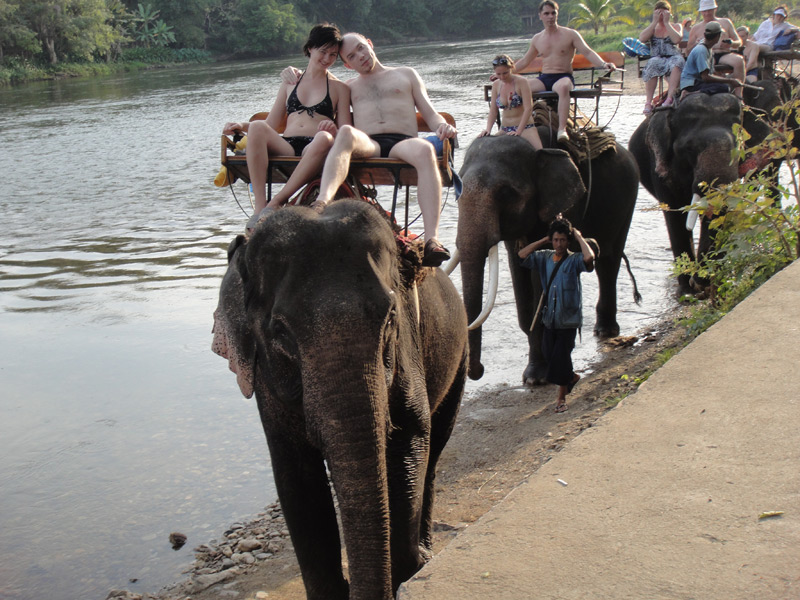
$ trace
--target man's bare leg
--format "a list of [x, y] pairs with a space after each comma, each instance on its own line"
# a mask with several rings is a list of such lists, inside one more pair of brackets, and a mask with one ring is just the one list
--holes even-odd
[[[719, 63], [732, 67], [733, 69], [732, 77], [740, 81], [744, 81], [745, 77], [745, 65], [743, 57], [735, 53], [727, 53], [721, 57]], [[743, 88], [739, 86], [732, 93], [742, 99], [742, 94]]]
[[417, 197], [423, 219], [425, 246], [425, 255], [422, 261], [427, 266], [438, 266], [450, 257], [449, 253], [438, 240], [438, 232], [440, 216], [442, 187], [440, 174], [437, 165], [437, 158], [432, 144], [420, 138], [412, 138], [403, 141], [394, 146], [389, 153], [389, 157], [399, 159], [412, 165], [417, 170]]
[[317, 132], [312, 142], [304, 149], [301, 160], [284, 186], [278, 193], [274, 195], [268, 206], [275, 209], [279, 208], [288, 202], [292, 195], [321, 171], [326, 158], [334, 142], [333, 136], [327, 132]]
[[346, 125], [339, 129], [332, 147], [328, 154], [324, 164], [320, 187], [320, 192], [317, 200], [314, 204], [319, 210], [332, 200], [339, 188], [346, 179], [352, 156], [363, 157], [379, 156], [380, 150], [378, 144], [363, 132], [351, 126]]
[[568, 140], [568, 136], [566, 130], [570, 107], [570, 93], [573, 88], [572, 82], [569, 78], [564, 77], [553, 84], [552, 90], [558, 94], [558, 118], [559, 122], [557, 136], [558, 141], [564, 141]]

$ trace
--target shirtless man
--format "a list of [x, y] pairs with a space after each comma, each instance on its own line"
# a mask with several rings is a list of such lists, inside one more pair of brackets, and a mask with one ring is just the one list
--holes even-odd
[[376, 57], [371, 41], [360, 34], [350, 33], [343, 37], [340, 55], [346, 67], [355, 71], [359, 75], [346, 82], [350, 89], [354, 126], [346, 125], [339, 129], [324, 165], [318, 198], [314, 206], [319, 210], [332, 200], [348, 173], [351, 157], [390, 157], [409, 163], [416, 169], [418, 178], [417, 194], [425, 229], [424, 266], [438, 266], [451, 256], [438, 240], [438, 233], [442, 185], [434, 147], [430, 142], [418, 137], [416, 111], [420, 112], [423, 118], [440, 139], [453, 138], [457, 132], [431, 105], [424, 83], [412, 67], [384, 67]]
[[[691, 29], [687, 46], [689, 53], [699, 43], [705, 39], [706, 25], [710, 22], [715, 21], [719, 23], [722, 29], [722, 34], [720, 40], [712, 49], [716, 63], [722, 65], [727, 65], [733, 69], [732, 78], [741, 82], [745, 80], [745, 62], [741, 55], [730, 51], [741, 46], [741, 41], [735, 27], [730, 19], [716, 16], [717, 5], [715, 0], [700, 0], [699, 9], [702, 19], [696, 24]], [[732, 92], [742, 98], [742, 88], [738, 87]]]
[[515, 71], [520, 73], [538, 56], [542, 57], [542, 71], [539, 77], [530, 81], [531, 92], [554, 91], [558, 94], [558, 141], [565, 141], [569, 139], [566, 130], [570, 101], [569, 93], [574, 87], [574, 80], [572, 74], [572, 62], [576, 53], [580, 53], [598, 67], [612, 71], [616, 68], [612, 62], [604, 62], [602, 58], [586, 44], [579, 32], [569, 28], [559, 26], [557, 22], [558, 12], [558, 3], [552, 0], [544, 0], [539, 6], [539, 17], [544, 25], [544, 30], [533, 36], [529, 49], [523, 58], [516, 62]]

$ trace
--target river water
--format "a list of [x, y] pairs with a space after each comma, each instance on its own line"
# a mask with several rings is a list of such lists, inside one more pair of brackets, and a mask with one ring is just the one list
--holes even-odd
[[[291, 59], [196, 66], [84, 80], [47, 82], [0, 90], [0, 123], [6, 143], [0, 158], [2, 228], [0, 232], [0, 452], [0, 598], [19, 600], [46, 598], [104, 598], [109, 589], [123, 587], [140, 592], [154, 591], [178, 578], [192, 560], [192, 547], [218, 536], [232, 522], [246, 519], [276, 499], [267, 452], [254, 401], [242, 399], [225, 361], [210, 352], [212, 316], [229, 240], [243, 229], [246, 219], [228, 191], [211, 186], [219, 164], [219, 135], [224, 121], [241, 120], [271, 106], [279, 70], [288, 63], [304, 65], [300, 55]], [[460, 133], [457, 167], [468, 144], [485, 125], [487, 107], [481, 98], [491, 59], [499, 50], [520, 57], [528, 44], [523, 39], [377, 49], [385, 65], [415, 65], [427, 83], [434, 106], [455, 116]], [[620, 274], [620, 323], [625, 336], [651, 325], [673, 304], [668, 243], [663, 220], [649, 194], [641, 190], [627, 247], [645, 302], [636, 307], [627, 275]], [[484, 328], [486, 377], [468, 385], [467, 398], [489, 387], [518, 384], [526, 361], [526, 341], [517, 327], [508, 274], [503, 272], [497, 307]], [[642, 96], [604, 99], [599, 119], [625, 144], [641, 118]], [[457, 213], [452, 192], [448, 193], [440, 237], [453, 250]], [[597, 342], [588, 334], [576, 350], [576, 367], [586, 371], [597, 354]], [[592, 330], [596, 288], [594, 276], [584, 277], [588, 333]], [[186, 533], [189, 543], [179, 551], [171, 550], [167, 537], [172, 530]], [[340, 77], [348, 76], [340, 63], [332, 70]], [[536, 391], [549, 398], [553, 390]]]

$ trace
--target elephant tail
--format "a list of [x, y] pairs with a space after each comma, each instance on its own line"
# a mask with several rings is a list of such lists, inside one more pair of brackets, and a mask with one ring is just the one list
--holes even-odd
[[634, 289], [634, 300], [637, 305], [641, 304], [642, 300], [642, 297], [638, 289], [637, 283], [634, 275], [631, 268], [629, 260], [626, 254], [623, 251], [622, 257], [625, 262], [626, 267]]

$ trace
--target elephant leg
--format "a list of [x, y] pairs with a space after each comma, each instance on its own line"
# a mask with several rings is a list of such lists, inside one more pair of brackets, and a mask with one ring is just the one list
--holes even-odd
[[400, 584], [407, 580], [423, 566], [430, 556], [421, 546], [420, 535], [425, 481], [424, 477], [429, 459], [430, 431], [424, 431], [415, 423], [407, 423], [408, 418], [399, 421], [393, 417], [392, 421], [395, 426], [387, 450], [387, 469], [389, 484], [389, 508], [391, 524], [391, 553], [392, 591], [395, 593]]
[[537, 325], [531, 332], [531, 325], [541, 293], [541, 285], [538, 271], [533, 271], [520, 266], [515, 247], [515, 242], [506, 240], [505, 244], [508, 252], [509, 268], [511, 275], [515, 298], [519, 326], [528, 339], [529, 355], [528, 364], [523, 373], [523, 384], [529, 386], [538, 385], [546, 383], [547, 363], [541, 351], [541, 327]]
[[621, 260], [621, 253], [616, 252], [608, 255], [602, 255], [596, 260], [595, 267], [597, 275], [599, 296], [596, 308], [596, 319], [594, 331], [595, 335], [601, 338], [613, 337], [619, 335], [620, 329], [616, 319], [617, 309], [617, 281]]
[[[668, 233], [673, 254], [676, 258], [685, 253], [691, 260], [695, 260], [696, 257], [693, 244], [693, 232], [686, 230], [686, 213], [672, 210], [664, 213]], [[687, 293], [691, 291], [688, 275], [680, 275], [678, 278], [679, 289], [680, 293]]]
[[451, 435], [460, 406], [461, 399], [465, 385], [467, 362], [464, 360], [456, 375], [453, 384], [431, 417], [431, 431], [430, 448], [425, 483], [420, 530], [420, 545], [429, 556], [432, 552], [432, 512], [434, 503], [436, 467], [441, 454]]
[[348, 600], [349, 588], [342, 571], [341, 542], [330, 488], [322, 456], [318, 451], [292, 436], [278, 431], [274, 426], [267, 434], [273, 473], [283, 513], [289, 529], [306, 590], [308, 600]]

